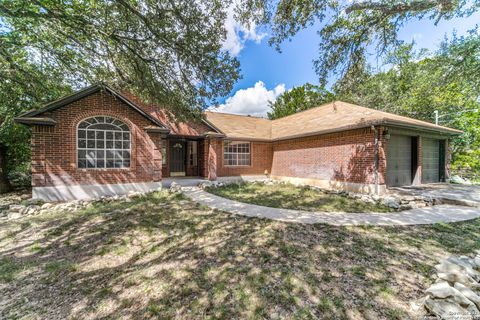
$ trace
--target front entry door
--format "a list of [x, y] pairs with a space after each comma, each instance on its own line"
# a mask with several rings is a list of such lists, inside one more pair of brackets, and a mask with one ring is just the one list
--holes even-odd
[[175, 141], [171, 143], [170, 154], [170, 175], [173, 176], [185, 176], [185, 142]]

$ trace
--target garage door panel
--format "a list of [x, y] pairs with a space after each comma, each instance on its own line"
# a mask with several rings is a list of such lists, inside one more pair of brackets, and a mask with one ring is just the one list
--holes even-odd
[[410, 136], [392, 135], [387, 144], [387, 185], [392, 186], [411, 185], [411, 172], [412, 156], [411, 152], [412, 144], [411, 146], [412, 140]]
[[439, 173], [440, 165], [440, 141], [437, 139], [432, 139], [422, 138], [422, 183], [432, 183], [440, 181]]

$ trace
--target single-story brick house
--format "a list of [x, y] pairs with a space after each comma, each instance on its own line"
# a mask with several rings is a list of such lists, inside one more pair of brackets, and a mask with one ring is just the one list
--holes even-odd
[[448, 176], [449, 153], [448, 139], [461, 131], [413, 119], [337, 101], [276, 120], [205, 111], [205, 120], [195, 123], [176, 123], [169, 120], [159, 107], [143, 103], [133, 95], [120, 93], [104, 85], [95, 85], [49, 104], [41, 109], [22, 114], [15, 121], [32, 127], [32, 175], [33, 197], [52, 200], [92, 197], [115, 193], [121, 194], [133, 190], [153, 190], [161, 188], [162, 178], [183, 176], [202, 177], [213, 180], [236, 176], [268, 176], [293, 182], [354, 191], [384, 193], [387, 187], [444, 181]]

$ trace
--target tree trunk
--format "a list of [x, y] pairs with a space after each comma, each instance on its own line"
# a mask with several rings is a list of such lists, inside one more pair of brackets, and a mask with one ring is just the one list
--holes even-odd
[[0, 144], [0, 193], [4, 193], [12, 190], [12, 187], [8, 179], [7, 172], [7, 148], [4, 144]]

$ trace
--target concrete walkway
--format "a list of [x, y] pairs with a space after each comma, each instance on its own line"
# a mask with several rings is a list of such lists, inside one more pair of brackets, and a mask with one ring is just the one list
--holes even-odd
[[480, 186], [472, 185], [465, 185], [442, 183], [435, 183], [431, 184], [425, 184], [417, 186], [412, 186], [396, 187], [389, 189], [394, 192], [397, 191], [404, 194], [419, 195], [436, 199], [438, 199], [450, 204], [462, 205], [476, 207], [480, 207]]
[[339, 226], [358, 225], [373, 225], [382, 226], [411, 225], [432, 224], [440, 222], [452, 222], [468, 220], [480, 217], [480, 209], [468, 207], [449, 205], [440, 205], [436, 206], [410, 210], [394, 213], [352, 213], [314, 212], [286, 209], [273, 208], [243, 203], [214, 195], [202, 190], [197, 187], [183, 187], [182, 192], [196, 202], [217, 209], [235, 214], [251, 217], [263, 218], [288, 222], [311, 224], [322, 223]]

